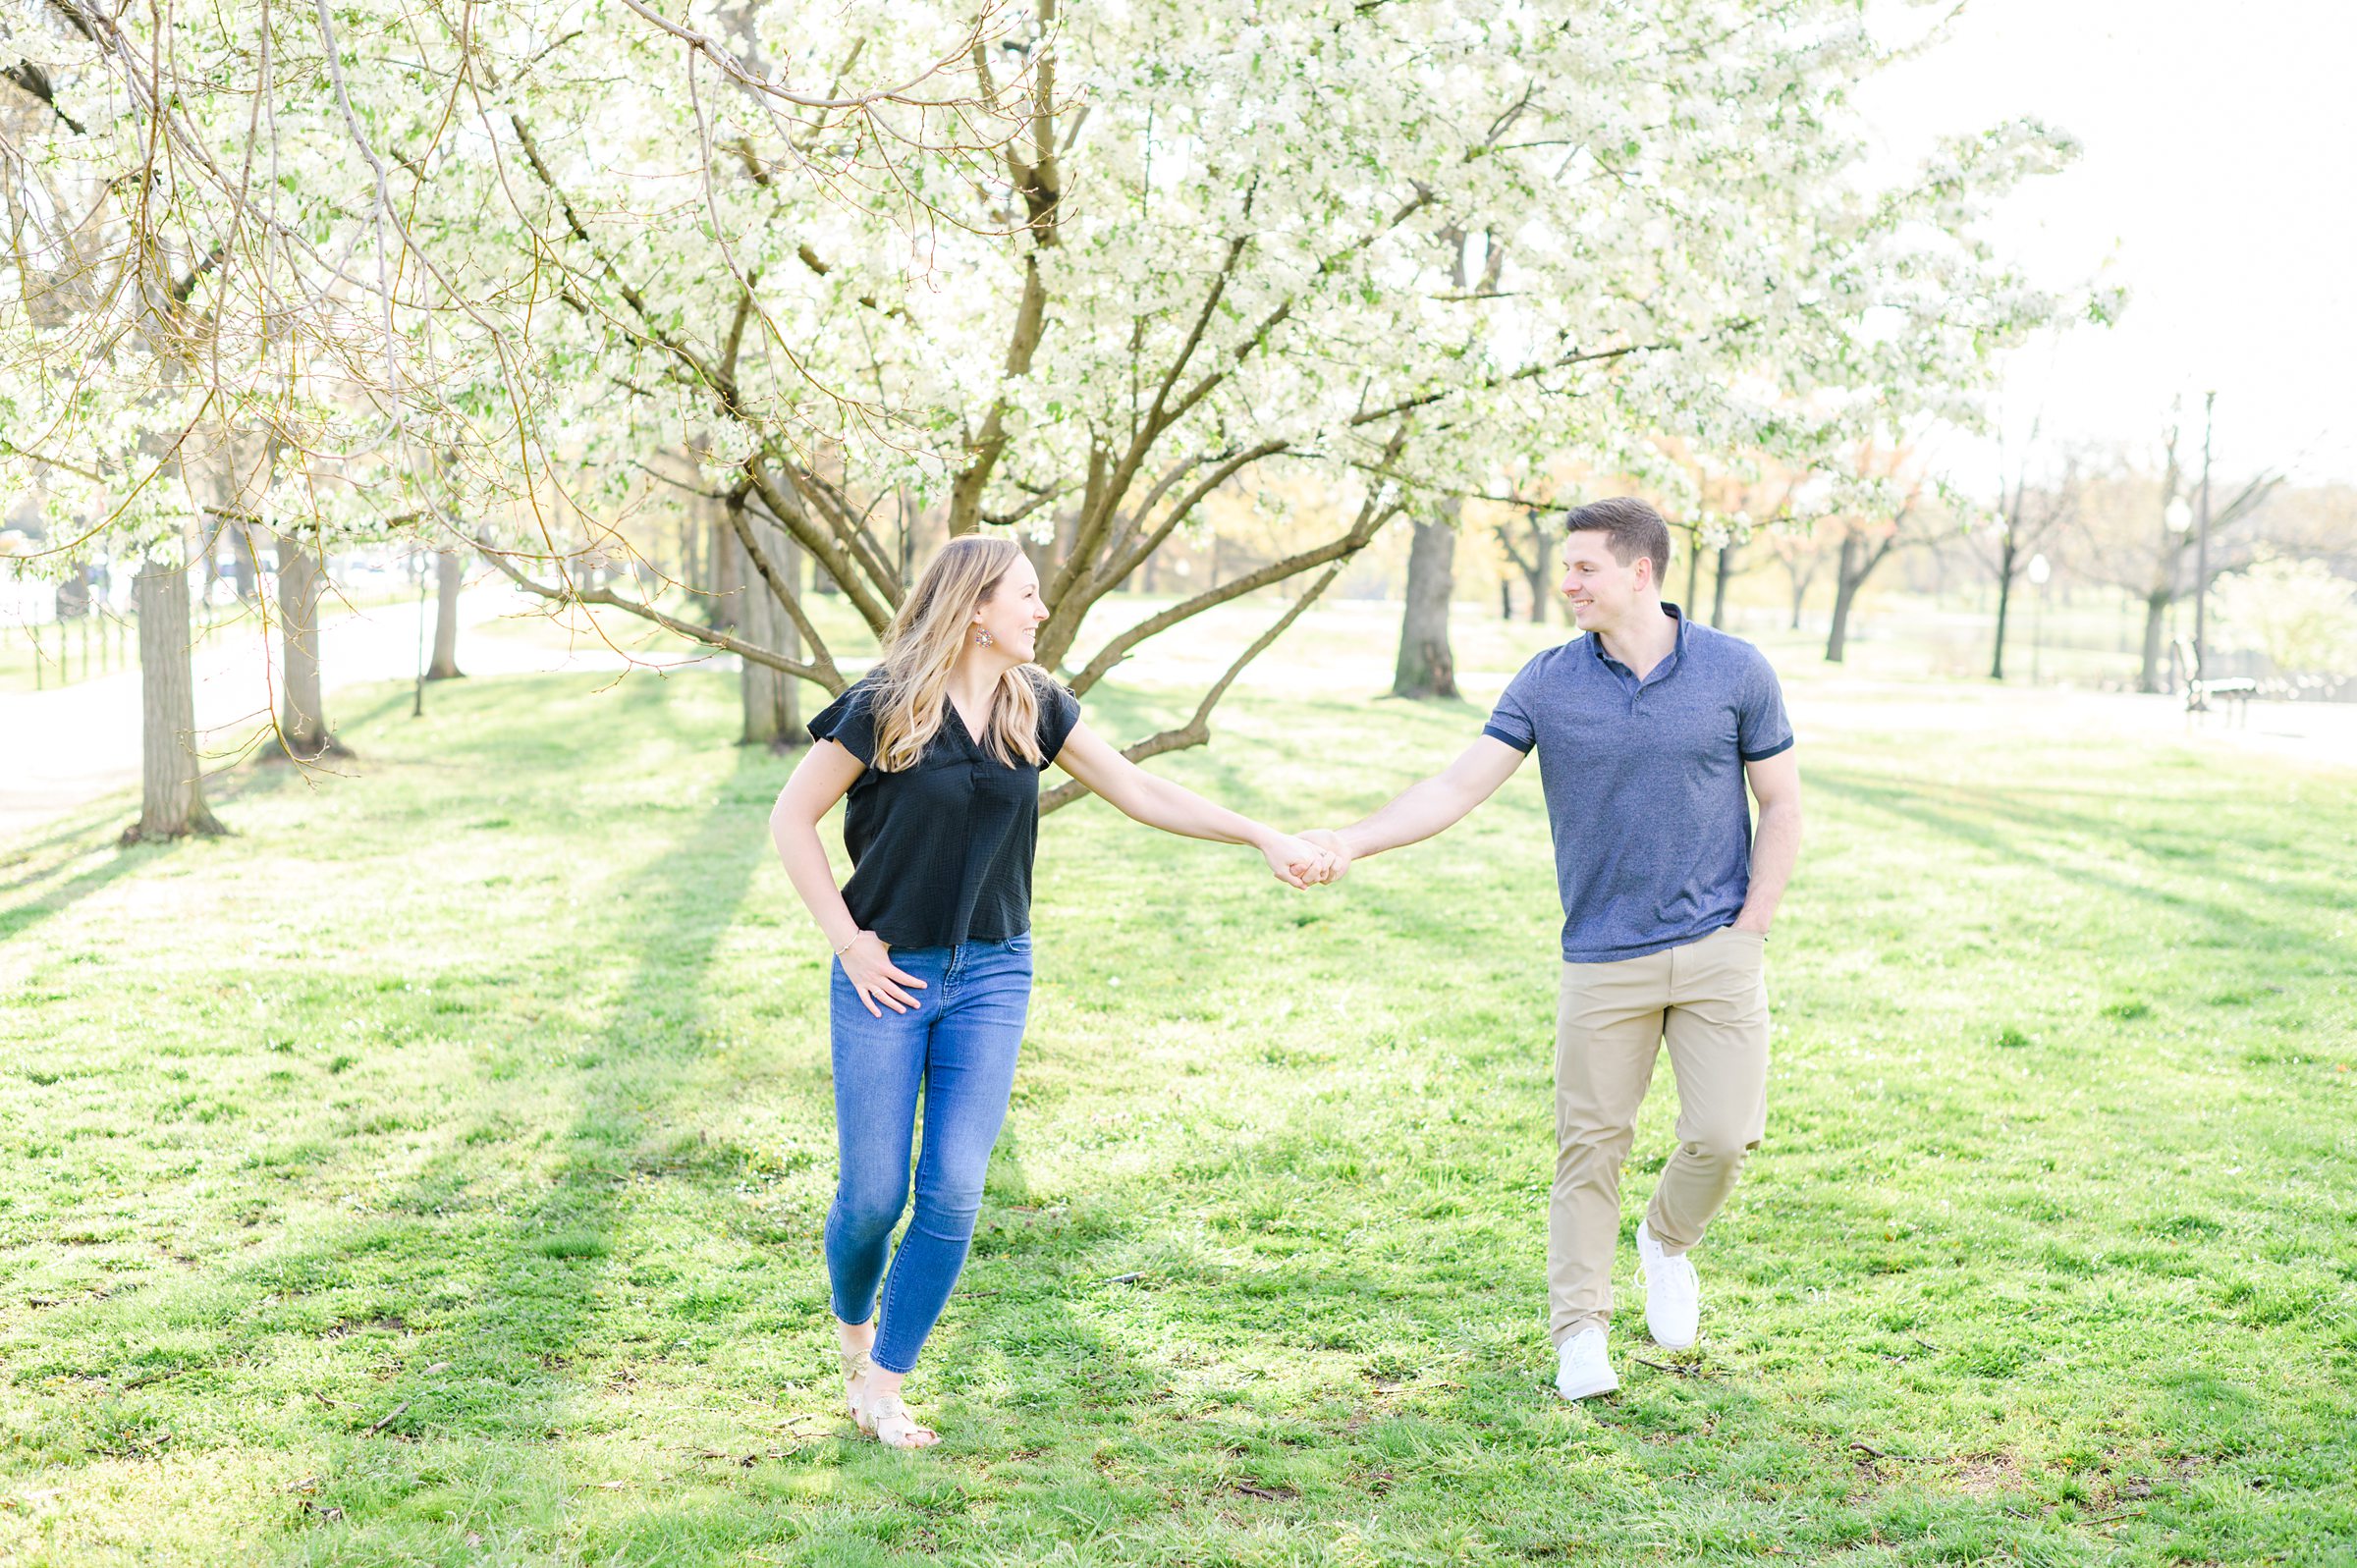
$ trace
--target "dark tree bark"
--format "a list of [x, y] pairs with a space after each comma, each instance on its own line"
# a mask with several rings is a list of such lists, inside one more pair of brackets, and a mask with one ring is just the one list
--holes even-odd
[[437, 605], [432, 657], [425, 675], [426, 679], [458, 678], [464, 675], [457, 662], [456, 654], [459, 626], [459, 599], [464, 586], [464, 558], [454, 547], [437, 552]]
[[324, 713], [318, 638], [320, 607], [327, 579], [319, 557], [293, 537], [281, 536], [278, 541], [280, 618], [283, 658], [280, 740], [285, 754], [296, 761], [310, 761], [327, 754], [349, 755], [349, 748], [331, 733]]
[[[1517, 540], [1512, 524], [1500, 524], [1496, 534], [1506, 555], [1526, 582], [1529, 595], [1528, 620], [1536, 625], [1547, 622], [1548, 587], [1553, 566], [1550, 551], [1551, 530], [1541, 514], [1533, 510], [1523, 518], [1528, 538]], [[1510, 594], [1502, 581], [1502, 619], [1511, 620]]]
[[2019, 548], [2014, 535], [2008, 532], [2000, 544], [1998, 571], [1998, 596], [1991, 678], [1997, 680], [2004, 679], [2003, 662], [2008, 625], [2010, 591], [2016, 576]]
[[1841, 663], [1845, 658], [1848, 622], [1858, 591], [1894, 547], [1900, 535], [1895, 527], [1891, 534], [1872, 546], [1855, 530], [1844, 532], [1836, 565], [1836, 593], [1825, 657], [1828, 662]]
[[225, 831], [204, 802], [194, 722], [190, 593], [186, 568], [179, 560], [152, 556], [143, 561], [135, 581], [141, 671], [142, 802], [140, 820], [123, 835], [125, 842], [166, 840], [193, 834], [216, 835]]
[[1448, 621], [1453, 583], [1453, 556], [1456, 542], [1455, 525], [1461, 512], [1461, 499], [1451, 498], [1442, 504], [1434, 519], [1413, 519], [1402, 633], [1396, 666], [1394, 695], [1405, 697], [1457, 697]]
[[1713, 604], [1709, 623], [1714, 627], [1725, 628], [1727, 587], [1740, 547], [1732, 541], [1721, 546], [1716, 555]]

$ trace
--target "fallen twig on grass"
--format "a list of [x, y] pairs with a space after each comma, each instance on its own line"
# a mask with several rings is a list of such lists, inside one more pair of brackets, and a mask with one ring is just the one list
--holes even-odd
[[1862, 1453], [1872, 1459], [1881, 1460], [1887, 1457], [1884, 1453], [1861, 1440], [1852, 1440], [1847, 1445], [1848, 1449]]
[[1663, 1364], [1639, 1357], [1632, 1357], [1637, 1364], [1662, 1372], [1680, 1377], [1689, 1378], [1701, 1376], [1702, 1369], [1698, 1367], [1690, 1367], [1673, 1364]]
[[1120, 1284], [1135, 1282], [1145, 1277], [1144, 1272], [1140, 1271], [1122, 1274], [1099, 1281], [1104, 1284]]
[[362, 1435], [372, 1435], [410, 1409], [410, 1402], [405, 1400], [388, 1413], [363, 1430]]
[[1265, 1487], [1250, 1483], [1238, 1482], [1233, 1485], [1233, 1490], [1258, 1499], [1283, 1501], [1295, 1499], [1300, 1493], [1289, 1487]]

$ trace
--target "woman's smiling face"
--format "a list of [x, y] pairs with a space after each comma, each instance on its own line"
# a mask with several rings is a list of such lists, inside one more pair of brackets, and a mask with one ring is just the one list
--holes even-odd
[[1018, 556], [998, 581], [993, 592], [975, 610], [974, 622], [977, 629], [990, 633], [996, 649], [1023, 663], [1035, 658], [1037, 630], [1050, 614], [1042, 599], [1037, 571], [1027, 557]]

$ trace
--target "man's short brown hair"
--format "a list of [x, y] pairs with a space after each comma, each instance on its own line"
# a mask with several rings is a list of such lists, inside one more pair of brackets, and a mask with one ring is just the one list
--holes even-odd
[[1641, 556], [1650, 558], [1654, 567], [1653, 580], [1658, 587], [1667, 577], [1672, 543], [1667, 522], [1649, 503], [1634, 497], [1616, 497], [1596, 501], [1571, 509], [1565, 518], [1567, 534], [1591, 530], [1606, 533], [1613, 558], [1624, 568]]

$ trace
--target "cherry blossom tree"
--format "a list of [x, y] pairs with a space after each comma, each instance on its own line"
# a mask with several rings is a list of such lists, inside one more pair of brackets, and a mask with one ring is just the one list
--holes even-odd
[[[43, 132], [39, 159], [88, 142], [169, 193], [157, 231], [209, 265], [192, 297], [209, 345], [186, 396], [228, 430], [272, 432], [285, 459], [236, 508], [266, 521], [300, 513], [339, 538], [423, 527], [481, 547], [520, 586], [552, 602], [645, 621], [790, 677], [840, 690], [846, 661], [766, 541], [790, 541], [873, 634], [891, 619], [917, 537], [1009, 528], [1040, 551], [1050, 610], [1040, 656], [1083, 694], [1150, 639], [1266, 586], [1288, 592], [1178, 725], [1128, 746], [1137, 758], [1204, 742], [1219, 698], [1393, 516], [1511, 486], [1564, 457], [1677, 493], [1683, 452], [1757, 453], [1804, 468], [1904, 416], [1972, 417], [1995, 352], [2060, 309], [1975, 238], [1988, 201], [2070, 155], [2067, 138], [2028, 121], [1958, 136], [1904, 180], [1871, 181], [1849, 90], [1894, 57], [1854, 7], [1826, 0], [1626, 8], [1580, 0], [1484, 8], [1430, 1], [1097, 9], [1051, 0], [973, 9], [529, 0], [495, 7], [404, 0], [314, 1], [173, 23], [69, 7], [82, 25], [45, 27], [38, 59], [58, 112], [105, 135]], [[1101, 636], [1091, 615], [1225, 486], [1307, 478], [1344, 499], [1331, 535]], [[632, 520], [679, 494], [660, 455], [685, 451], [776, 612], [719, 628], [645, 571], [593, 585], [574, 564], [615, 556]], [[85, 446], [149, 388], [133, 379], [57, 421]]]

